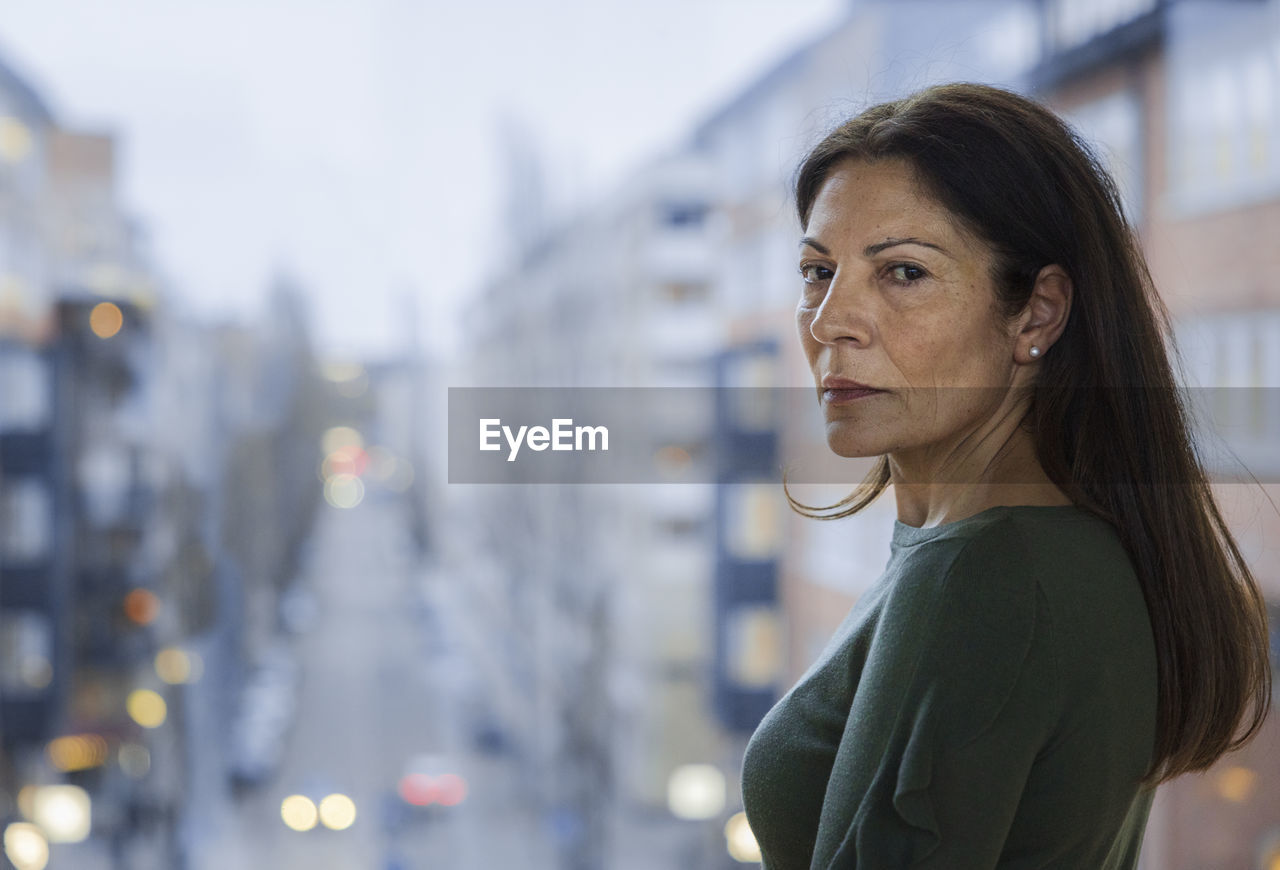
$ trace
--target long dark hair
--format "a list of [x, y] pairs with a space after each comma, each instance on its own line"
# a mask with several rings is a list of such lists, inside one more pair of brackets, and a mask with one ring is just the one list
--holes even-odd
[[[1055, 263], [1069, 274], [1075, 290], [1066, 328], [1040, 366], [1025, 421], [1046, 474], [1079, 506], [1112, 523], [1126, 547], [1142, 585], [1153, 630], [1158, 663], [1158, 716], [1155, 752], [1144, 782], [1153, 785], [1206, 767], [1254, 737], [1270, 709], [1271, 683], [1266, 605], [1255, 580], [1223, 518], [1195, 451], [1190, 416], [1177, 388], [1168, 354], [1177, 353], [1167, 309], [1157, 292], [1114, 183], [1090, 148], [1054, 113], [1028, 98], [991, 86], [955, 82], [869, 108], [828, 134], [801, 162], [794, 185], [798, 217], [805, 228], [819, 190], [838, 163], [850, 159], [905, 158], [930, 194], [993, 249], [997, 308], [1010, 319], [1025, 308], [1040, 268]], [[852, 494], [826, 509], [804, 505], [785, 493], [794, 511], [820, 520], [855, 514], [876, 499], [891, 481], [887, 457], [883, 457]]]

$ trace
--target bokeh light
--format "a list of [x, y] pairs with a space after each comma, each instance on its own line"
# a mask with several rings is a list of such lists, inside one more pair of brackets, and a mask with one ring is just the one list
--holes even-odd
[[1248, 768], [1240, 766], [1228, 766], [1217, 775], [1216, 783], [1219, 794], [1224, 799], [1233, 803], [1245, 803], [1252, 797], [1256, 788], [1257, 780], [1256, 772]]
[[316, 826], [318, 819], [318, 812], [314, 803], [306, 796], [296, 794], [286, 797], [281, 803], [281, 817], [285, 825], [294, 831], [303, 832], [311, 830]]
[[161, 680], [172, 685], [198, 682], [203, 670], [203, 664], [199, 655], [177, 647], [166, 647], [158, 652], [154, 661], [155, 671]]
[[358, 398], [367, 392], [369, 384], [369, 375], [364, 366], [358, 363], [329, 363], [322, 366], [322, 371], [327, 379], [333, 384], [336, 392], [346, 398]]
[[320, 820], [327, 827], [333, 830], [345, 830], [353, 824], [356, 818], [356, 805], [351, 798], [343, 794], [335, 793], [327, 796], [320, 802], [318, 810]]
[[135, 588], [128, 593], [123, 602], [123, 610], [128, 619], [138, 625], [147, 625], [154, 621], [159, 611], [160, 603], [158, 597], [150, 590], [139, 588]]
[[27, 687], [34, 689], [44, 689], [51, 684], [53, 676], [53, 668], [51, 662], [46, 658], [38, 654], [26, 654], [19, 663], [20, 678]]
[[332, 360], [322, 363], [320, 367], [321, 375], [327, 380], [335, 384], [340, 384], [355, 381], [367, 374], [364, 365], [358, 362], [350, 361]]
[[358, 476], [347, 474], [337, 474], [326, 480], [324, 487], [324, 497], [331, 506], [342, 509], [350, 509], [356, 507], [363, 501], [365, 490], [362, 480]]
[[37, 786], [28, 784], [19, 789], [16, 800], [18, 809], [23, 818], [31, 821], [34, 817], [34, 799]]
[[121, 746], [117, 753], [117, 762], [123, 772], [128, 776], [135, 779], [141, 779], [150, 771], [151, 759], [149, 750], [144, 746], [134, 743], [126, 743]]
[[398, 793], [405, 802], [415, 806], [426, 806], [434, 801], [436, 792], [434, 780], [430, 776], [420, 773], [410, 773], [402, 777], [398, 784]]
[[344, 448], [353, 447], [363, 449], [365, 445], [363, 437], [356, 429], [348, 426], [335, 426], [326, 430], [321, 437], [321, 445], [322, 453], [326, 456]]
[[461, 776], [446, 772], [435, 779], [435, 800], [443, 806], [453, 806], [459, 804], [467, 797], [467, 783]]
[[165, 700], [157, 692], [147, 689], [138, 689], [130, 693], [126, 701], [126, 708], [131, 718], [142, 727], [152, 729], [160, 727], [165, 721], [167, 717], [167, 706]]
[[52, 766], [59, 771], [68, 772], [90, 769], [102, 765], [107, 759], [109, 752], [106, 740], [95, 734], [62, 736], [51, 741], [46, 748], [46, 754]]
[[677, 768], [671, 775], [668, 782], [668, 806], [673, 815], [679, 818], [693, 820], [703, 820], [715, 817], [721, 813], [725, 804], [726, 784], [724, 775], [716, 766], [707, 764], [690, 764]]
[[110, 302], [104, 302], [97, 304], [90, 312], [90, 328], [95, 335], [103, 339], [111, 338], [119, 332], [123, 325], [123, 313], [118, 306]]
[[759, 863], [762, 859], [758, 843], [750, 827], [744, 812], [737, 812], [727, 821], [724, 829], [727, 851], [734, 860], [744, 863]]
[[29, 128], [18, 118], [7, 116], [0, 116], [0, 158], [9, 163], [18, 163], [24, 160], [30, 153], [32, 149], [32, 137]]
[[673, 445], [666, 445], [657, 450], [654, 457], [655, 464], [660, 472], [667, 477], [680, 477], [688, 471], [692, 458], [689, 452], [681, 447]]
[[347, 445], [328, 454], [324, 459], [321, 466], [321, 479], [326, 480], [331, 477], [340, 474], [360, 476], [364, 473], [369, 464], [369, 455], [361, 448], [355, 445]]
[[88, 838], [91, 827], [91, 800], [87, 790], [75, 785], [48, 785], [36, 787], [33, 799], [32, 820], [41, 830], [49, 843], [74, 843], [81, 842]]
[[17, 870], [44, 870], [48, 863], [49, 855], [48, 843], [43, 834], [37, 826], [28, 822], [14, 822], [5, 828], [3, 839], [5, 855]]

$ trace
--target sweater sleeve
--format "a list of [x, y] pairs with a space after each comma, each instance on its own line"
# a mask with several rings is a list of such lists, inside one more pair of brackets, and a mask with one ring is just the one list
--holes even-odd
[[812, 867], [818, 870], [883, 870], [889, 868], [972, 870], [995, 868], [1033, 763], [1053, 728], [1059, 694], [1047, 612], [1026, 547], [999, 523], [966, 542], [947, 566], [929, 566], [901, 580], [886, 603], [857, 686], [826, 793]]

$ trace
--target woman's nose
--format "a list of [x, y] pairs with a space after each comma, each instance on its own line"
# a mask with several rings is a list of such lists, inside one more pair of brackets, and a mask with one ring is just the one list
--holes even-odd
[[848, 338], [865, 344], [870, 332], [870, 324], [864, 298], [857, 288], [846, 282], [840, 282], [838, 276], [832, 282], [822, 302], [817, 309], [809, 325], [809, 331], [815, 340], [824, 344], [832, 344], [841, 339]]

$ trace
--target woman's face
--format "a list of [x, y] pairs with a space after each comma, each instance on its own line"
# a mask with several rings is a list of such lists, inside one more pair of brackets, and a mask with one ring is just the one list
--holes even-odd
[[[909, 164], [902, 160], [848, 161], [837, 165], [816, 197], [800, 249], [802, 292], [796, 313], [798, 330], [825, 416], [828, 443], [836, 454], [848, 457], [894, 454], [894, 459], [928, 473], [961, 456], [1000, 412], [1018, 368], [1014, 361], [1014, 326], [1002, 327], [995, 313], [991, 250], [960, 227], [958, 220], [919, 187]], [[822, 381], [833, 378], [852, 380], [880, 391], [867, 395], [828, 391]]]

